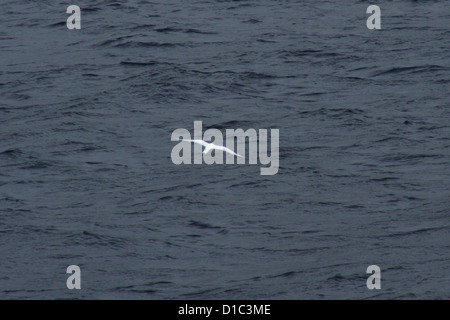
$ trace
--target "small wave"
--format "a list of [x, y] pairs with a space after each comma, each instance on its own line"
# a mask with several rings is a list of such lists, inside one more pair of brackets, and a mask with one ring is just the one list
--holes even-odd
[[254, 24], [260, 23], [263, 21], [256, 19], [253, 18], [243, 21], [243, 23], [247, 23]]
[[20, 169], [33, 169], [31, 170], [38, 169], [45, 169], [54, 166], [54, 163], [53, 163], [46, 161], [36, 161], [28, 165], [20, 167]]
[[133, 37], [132, 35], [130, 35], [126, 36], [119, 37], [112, 39], [108, 39], [103, 41], [96, 45], [99, 46], [104, 46], [111, 45], [120, 41], [126, 39]]
[[159, 64], [159, 62], [155, 61], [142, 62], [126, 61], [121, 61], [120, 63], [121, 65], [130, 66], [140, 67], [147, 66], [153, 66]]
[[56, 22], [49, 25], [47, 26], [50, 27], [56, 27], [54, 28], [58, 27], [65, 26], [67, 22], [65, 21], [59, 21], [61, 22]]
[[209, 32], [196, 29], [192, 28], [185, 29], [181, 28], [167, 27], [163, 27], [165, 28], [159, 28], [154, 30], [161, 33], [167, 33], [176, 32], [198, 34], [218, 34], [215, 32]]
[[302, 271], [288, 271], [283, 273], [271, 276], [269, 277], [272, 278], [292, 278], [304, 272]]
[[129, 41], [122, 43], [114, 45], [113, 44], [114, 47], [127, 48], [171, 48], [181, 46], [187, 46], [186, 44], [178, 43], [157, 42], [149, 41], [151, 42], [135, 41]]
[[420, 66], [398, 67], [393, 67], [389, 68], [386, 70], [375, 72], [370, 75], [374, 77], [386, 75], [398, 74], [407, 73], [405, 74], [414, 73], [421, 73], [441, 71], [448, 70], [449, 68], [437, 65], [425, 65], [424, 66]]
[[241, 120], [242, 121], [232, 120], [234, 121], [229, 121], [215, 124], [210, 126], [206, 126], [204, 125], [205, 130], [208, 129], [213, 128], [221, 130], [224, 129], [235, 129], [240, 128], [251, 127], [253, 123], [251, 121]]
[[402, 231], [398, 232], [387, 235], [385, 237], [391, 238], [392, 237], [399, 237], [415, 235], [419, 234], [426, 233], [443, 230], [447, 230], [448, 228], [447, 226], [444, 226], [440, 227], [434, 227], [415, 229], [416, 230]]
[[164, 201], [181, 201], [187, 199], [183, 196], [162, 196], [164, 197], [160, 197], [159, 200]]
[[201, 229], [221, 229], [221, 227], [215, 226], [212, 225], [207, 223], [193, 220], [191, 220], [189, 224], [191, 226]]
[[429, 158], [441, 158], [442, 156], [443, 155], [433, 154], [398, 154], [396, 155], [392, 155], [386, 156], [381, 159], [384, 161], [405, 161]]
[[16, 148], [12, 148], [14, 149], [8, 149], [1, 152], [0, 151], [0, 156], [8, 156], [6, 157], [16, 158], [22, 155], [23, 155], [23, 153], [20, 149]]
[[243, 79], [274, 79], [279, 77], [269, 74], [265, 73], [253, 72], [244, 72], [246, 73], [241, 73], [240, 76]]

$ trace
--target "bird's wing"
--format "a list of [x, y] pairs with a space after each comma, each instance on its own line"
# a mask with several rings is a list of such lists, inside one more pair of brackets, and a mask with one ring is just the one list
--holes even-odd
[[244, 157], [234, 152], [230, 149], [226, 147], [222, 146], [216, 146], [215, 149], [217, 149], [222, 150], [226, 152], [234, 155], [240, 157]]
[[180, 141], [193, 142], [199, 144], [206, 147], [210, 144], [202, 140], [193, 140], [185, 139]]
[[208, 144], [205, 148], [203, 152], [205, 154], [206, 154], [213, 149], [215, 149], [215, 147], [210, 144]]

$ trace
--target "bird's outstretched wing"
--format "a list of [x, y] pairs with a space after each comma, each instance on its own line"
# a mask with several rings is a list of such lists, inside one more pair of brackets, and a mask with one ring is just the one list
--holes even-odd
[[193, 142], [199, 144], [206, 147], [210, 144], [202, 140], [193, 140], [187, 139], [183, 139], [180, 141]]
[[226, 147], [220, 146], [216, 146], [214, 149], [222, 150], [226, 152], [234, 155], [240, 157], [244, 157], [234, 152], [230, 149]]
[[215, 145], [209, 144], [205, 147], [205, 148], [203, 152], [203, 154], [206, 154], [217, 147], [213, 146]]

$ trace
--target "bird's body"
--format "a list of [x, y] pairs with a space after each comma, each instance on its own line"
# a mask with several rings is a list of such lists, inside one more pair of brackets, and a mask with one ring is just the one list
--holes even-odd
[[193, 142], [199, 144], [205, 147], [204, 151], [201, 153], [206, 154], [209, 152], [214, 149], [217, 150], [225, 151], [225, 152], [229, 153], [238, 157], [244, 157], [234, 152], [230, 149], [226, 147], [222, 146], [215, 145], [214, 143], [209, 143], [202, 140], [193, 140], [186, 139], [180, 141]]

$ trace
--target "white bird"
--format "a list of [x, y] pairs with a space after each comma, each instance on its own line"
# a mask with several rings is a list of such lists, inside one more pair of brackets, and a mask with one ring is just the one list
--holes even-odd
[[244, 157], [234, 152], [230, 149], [223, 146], [219, 146], [214, 144], [215, 143], [209, 143], [202, 140], [194, 140], [184, 139], [186, 140], [181, 140], [179, 141], [193, 142], [201, 145], [205, 147], [204, 151], [201, 153], [206, 154], [209, 152], [214, 149], [224, 151], [238, 157]]

